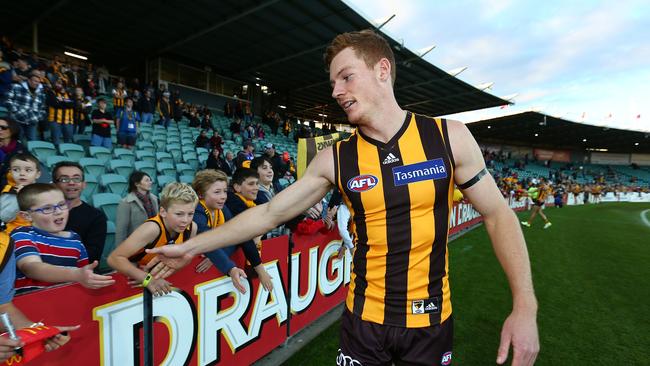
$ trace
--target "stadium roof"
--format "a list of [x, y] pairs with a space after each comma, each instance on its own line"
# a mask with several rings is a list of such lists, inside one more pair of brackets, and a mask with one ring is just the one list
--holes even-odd
[[[38, 21], [38, 39], [41, 49], [62, 49], [62, 45], [88, 51], [93, 62], [122, 66], [129, 62], [140, 63], [147, 57], [166, 55], [208, 65], [217, 73], [250, 83], [260, 83], [281, 94], [289, 95], [289, 108], [299, 115], [315, 117], [320, 113], [337, 118], [344, 118], [344, 114], [331, 98], [331, 88], [323, 66], [322, 55], [326, 46], [337, 33], [376, 27], [340, 0], [316, 0], [307, 2], [291, 0], [233, 0], [219, 1], [203, 0], [188, 2], [166, 1], [86, 1], [81, 7], [77, 2], [62, 0], [55, 2], [7, 2], [1, 11], [4, 31], [26, 43], [31, 43], [32, 22]], [[435, 116], [502, 105], [509, 102], [477, 89], [427, 62], [395, 40], [388, 39], [396, 55], [397, 68], [396, 93], [399, 104], [418, 113]]]
[[466, 124], [478, 141], [485, 143], [504, 143], [516, 145], [555, 149], [583, 150], [592, 149], [605, 149], [609, 152], [630, 153], [650, 153], [650, 133], [618, 129], [584, 124], [570, 121], [534, 112], [525, 112]]

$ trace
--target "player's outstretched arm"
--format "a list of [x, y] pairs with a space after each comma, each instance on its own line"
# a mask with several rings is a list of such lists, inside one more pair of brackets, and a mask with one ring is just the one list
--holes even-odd
[[[513, 349], [512, 366], [532, 365], [539, 351], [539, 343], [536, 319], [537, 307], [532, 281], [529, 258], [523, 235], [516, 216], [502, 197], [491, 175], [486, 174], [472, 186], [464, 189], [463, 193], [482, 216], [496, 255], [509, 281], [513, 298], [513, 311], [504, 323], [496, 363], [503, 364], [507, 359], [511, 344]], [[455, 177], [456, 184], [461, 185], [469, 181], [485, 168], [484, 160], [478, 145], [465, 125], [457, 121], [448, 121], [450, 141], [456, 164]]]
[[322, 151], [313, 159], [302, 178], [276, 195], [270, 202], [247, 210], [215, 229], [203, 233], [191, 239], [182, 245], [164, 246], [152, 249], [146, 252], [161, 254], [161, 260], [168, 266], [173, 268], [176, 264], [174, 258], [193, 256], [226, 246], [243, 242], [264, 234], [283, 223], [299, 215], [319, 201], [329, 190], [333, 181], [334, 169], [332, 150], [329, 148]]

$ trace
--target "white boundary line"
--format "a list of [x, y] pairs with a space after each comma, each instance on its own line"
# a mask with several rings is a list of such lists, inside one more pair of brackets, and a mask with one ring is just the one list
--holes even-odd
[[650, 209], [646, 209], [640, 213], [641, 218], [643, 222], [646, 226], [650, 227], [650, 219], [649, 221], [646, 217], [646, 213], [650, 212]]

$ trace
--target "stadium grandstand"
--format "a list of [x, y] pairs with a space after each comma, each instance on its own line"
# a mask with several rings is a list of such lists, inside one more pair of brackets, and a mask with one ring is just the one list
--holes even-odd
[[[52, 168], [59, 162], [73, 161], [83, 168], [85, 187], [80, 198], [106, 215], [106, 229], [97, 272], [111, 273], [106, 259], [120, 243], [115, 241], [118, 207], [131, 190], [129, 178], [133, 171], [142, 171], [152, 178], [152, 194], [156, 196], [171, 182], [193, 183], [197, 171], [213, 168], [231, 172], [250, 166], [253, 157], [266, 156], [275, 161], [273, 182], [279, 192], [298, 179], [299, 139], [330, 138], [334, 134], [348, 135], [355, 132], [340, 107], [331, 98], [331, 86], [323, 67], [323, 51], [338, 33], [367, 29], [381, 32], [382, 25], [371, 23], [341, 0], [292, 1], [283, 0], [198, 2], [190, 6], [180, 2], [86, 2], [62, 1], [50, 2], [11, 2], [3, 3], [0, 52], [0, 119], [1, 155], [0, 180], [8, 193], [16, 184], [9, 167], [11, 156], [24, 150], [39, 159], [41, 175], [37, 182], [52, 183]], [[650, 138], [648, 133], [586, 125], [535, 112], [527, 112], [466, 124], [480, 145], [488, 169], [513, 208], [527, 201], [532, 187], [548, 184], [547, 205], [595, 203], [594, 194], [615, 202], [650, 194]], [[395, 55], [398, 73], [394, 88], [399, 106], [415, 113], [437, 117], [512, 103], [467, 83], [427, 61], [398, 41], [384, 34]], [[182, 335], [193, 343], [180, 365], [201, 358], [202, 364], [252, 364], [280, 345], [266, 339], [294, 334], [280, 317], [277, 332], [258, 330], [272, 323], [261, 318], [257, 332], [215, 329], [220, 352], [199, 354], [194, 345], [206, 341], [205, 335], [196, 336], [207, 327], [197, 315], [199, 287], [217, 278], [216, 269], [207, 275], [196, 273], [200, 280], [186, 280], [183, 296], [195, 302], [189, 305], [195, 317], [177, 318], [194, 324], [196, 332]], [[62, 349], [60, 359], [55, 355], [42, 355], [43, 365], [57, 365], [62, 359], [90, 364], [129, 364], [106, 355], [112, 351], [97, 343], [127, 328], [103, 329], [111, 315], [101, 309], [143, 293], [128, 286], [125, 278], [119, 279], [119, 297], [106, 288], [94, 293], [77, 285], [55, 287], [47, 292], [63, 291], [84, 300], [70, 308], [88, 311], [83, 321], [93, 325], [67, 348], [90, 346], [87, 353]], [[282, 259], [276, 277], [288, 284], [294, 260], [295, 256]], [[340, 303], [346, 288], [342, 287], [317, 310], [323, 313]], [[325, 199], [316, 210], [314, 221], [332, 225]], [[302, 226], [322, 242], [318, 257], [326, 250], [331, 234]], [[261, 338], [271, 346], [258, 346], [248, 357], [236, 352]], [[129, 330], [133, 344], [140, 344], [141, 317]], [[37, 292], [16, 296], [17, 304], [35, 303]], [[216, 301], [214, 313], [237, 303], [221, 300]], [[146, 358], [146, 350], [137, 348], [127, 360]], [[262, 286], [257, 278], [250, 296], [260, 296]], [[285, 305], [291, 307], [295, 302], [287, 284]], [[43, 321], [75, 324], [70, 316]], [[332, 279], [331, 274], [318, 282], [319, 291]], [[302, 311], [289, 310], [285, 316], [308, 316]], [[28, 315], [38, 320], [38, 311], [31, 307]], [[119, 356], [125, 346], [120, 344], [112, 353]], [[301, 328], [314, 319], [296, 321]], [[295, 245], [287, 239], [285, 254]], [[301, 277], [295, 284], [302, 286], [308, 282]], [[165, 359], [158, 348], [155, 360]], [[9, 121], [20, 129], [10, 132]], [[246, 322], [260, 314], [246, 314]], [[97, 111], [109, 115], [107, 123]], [[277, 235], [268, 235], [267, 240], [278, 240]], [[232, 338], [223, 340], [220, 331]], [[22, 89], [31, 99], [19, 95]], [[230, 342], [240, 336], [236, 346]]]

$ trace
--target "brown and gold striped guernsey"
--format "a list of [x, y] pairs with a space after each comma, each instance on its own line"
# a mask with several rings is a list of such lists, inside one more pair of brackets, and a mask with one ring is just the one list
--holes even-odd
[[335, 179], [346, 203], [351, 209], [356, 246], [353, 256], [353, 270], [346, 303], [348, 309], [364, 320], [381, 324], [413, 328], [430, 326], [443, 322], [451, 315], [447, 244], [449, 218], [452, 205], [454, 164], [448, 137], [446, 120], [429, 118], [408, 112], [402, 128], [387, 144], [366, 137], [359, 130], [348, 139], [336, 143], [334, 150]]
[[160, 232], [156, 238], [156, 239], [149, 243], [144, 247], [139, 250], [128, 259], [132, 262], [138, 262], [139, 265], [145, 265], [155, 257], [155, 254], [146, 253], [145, 250], [167, 245], [176, 244], [181, 244], [190, 239], [193, 222], [183, 231], [185, 232], [179, 234], [174, 238], [169, 237], [170, 233], [167, 229], [160, 214], [159, 214], [145, 221], [146, 222], [153, 222], [157, 224], [160, 230]]

